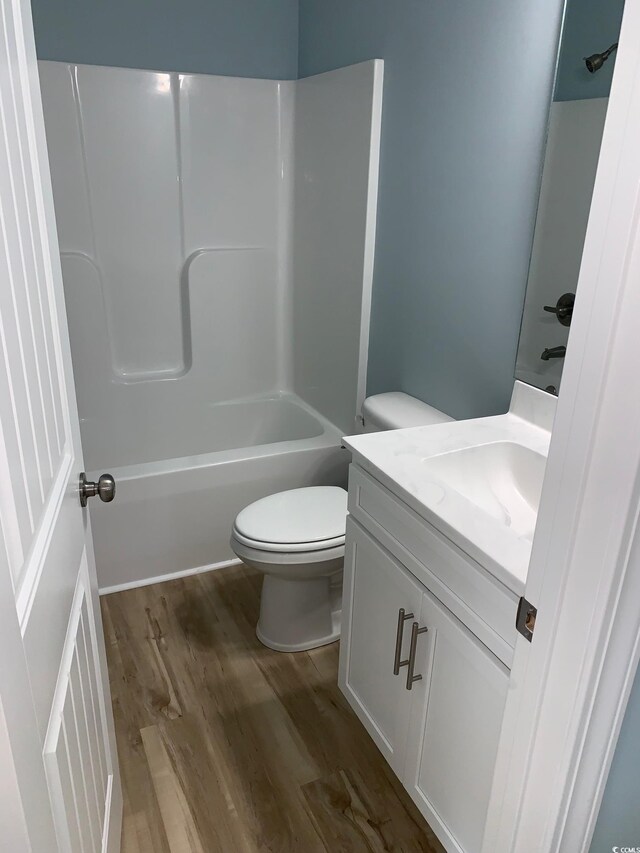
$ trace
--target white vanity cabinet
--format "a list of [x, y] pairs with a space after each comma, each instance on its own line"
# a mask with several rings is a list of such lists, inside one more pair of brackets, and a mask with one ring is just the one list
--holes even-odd
[[[347, 556], [345, 560], [351, 591], [349, 613], [345, 615], [348, 623], [349, 653], [341, 657], [344, 673], [340, 672], [341, 686], [379, 748], [397, 775], [403, 776], [406, 742], [412, 708], [412, 692], [398, 689], [400, 676], [394, 676], [394, 661], [398, 644], [398, 659], [406, 661], [409, 651], [409, 633], [406, 620], [397, 643], [398, 616], [402, 608], [410, 618], [420, 614], [423, 592], [420, 584], [391, 558], [374, 540], [349, 518], [347, 522]], [[399, 669], [399, 673], [406, 673], [406, 666]]]
[[[405, 523], [411, 526], [418, 518], [385, 488], [356, 466], [352, 466], [345, 562], [339, 684], [353, 708], [447, 850], [477, 853], [481, 847], [509, 675], [510, 652], [515, 641], [516, 596], [508, 594], [513, 618], [510, 631], [502, 623], [505, 590], [496, 587], [495, 625], [481, 621], [494, 651], [471, 630], [480, 624], [472, 611], [450, 586], [438, 579], [438, 560], [449, 583], [455, 578], [440, 542], [423, 550], [424, 563], [406, 548], [407, 540], [397, 539], [402, 513], [407, 512]], [[483, 595], [476, 590], [475, 602], [491, 602], [491, 580]], [[429, 536], [436, 532], [424, 520], [420, 520]], [[479, 569], [471, 560], [465, 567], [468, 573]], [[458, 616], [441, 599], [458, 610]], [[454, 563], [461, 556], [453, 550]]]
[[424, 592], [419, 624], [429, 630], [421, 638], [424, 646], [415, 668], [424, 677], [412, 687], [416, 694], [412, 708], [412, 718], [407, 738], [403, 780], [412, 797], [444, 845], [450, 849], [477, 853], [481, 847], [510, 672], [467, 628], [432, 596]]

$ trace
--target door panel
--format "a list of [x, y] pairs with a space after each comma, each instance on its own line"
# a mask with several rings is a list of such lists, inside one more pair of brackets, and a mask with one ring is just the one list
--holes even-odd
[[33, 850], [115, 850], [119, 847], [121, 799], [101, 626], [97, 618], [97, 589], [88, 515], [79, 505], [77, 483], [83, 465], [38, 79], [29, 0], [0, 0], [0, 351], [0, 592], [3, 596], [0, 629], [3, 651], [11, 651], [0, 671], [0, 706], [27, 832]]
[[[355, 522], [348, 517], [345, 562], [342, 641], [340, 663], [340, 686], [352, 706], [393, 769], [400, 775], [403, 769], [404, 751], [410, 712], [411, 692], [406, 690], [406, 667], [401, 667], [399, 675], [393, 675], [399, 609], [419, 615], [422, 596], [421, 588], [400, 565]], [[407, 620], [402, 631], [402, 660], [407, 660], [411, 620]]]
[[[46, 733], [71, 610], [72, 602], [85, 549], [85, 534], [73, 471], [69, 475], [57, 514], [52, 512], [50, 535], [36, 567], [35, 560], [28, 564], [27, 571], [33, 573], [35, 582], [29, 585], [28, 596], [18, 598], [17, 607], [32, 684], [33, 697], [41, 735]], [[74, 458], [74, 470], [78, 464]]]
[[5, 0], [0, 18], [0, 92], [2, 135], [0, 146], [0, 195], [2, 210], [2, 234], [0, 308], [3, 317], [2, 340], [5, 360], [12, 367], [0, 397], [5, 414], [11, 411], [11, 418], [5, 418], [12, 486], [16, 495], [17, 540], [10, 543], [15, 578], [21, 565], [19, 545], [24, 555], [46, 500], [55, 471], [59, 468], [66, 441], [62, 412], [63, 405], [55, 346], [55, 331], [52, 321], [52, 293], [46, 280], [44, 254], [48, 247], [36, 201], [39, 188], [35, 185], [27, 115], [32, 100], [24, 79], [27, 64], [20, 60], [21, 22], [14, 18], [16, 7]]
[[91, 623], [93, 618], [89, 601], [91, 593], [85, 557], [75, 593], [59, 678], [56, 687], [49, 727], [45, 740], [44, 750], [45, 762], [54, 808], [54, 820], [59, 838], [67, 838], [72, 850], [79, 841], [79, 850], [100, 850], [112, 780], [103, 710], [100, 699], [98, 664], [92, 652]]
[[424, 676], [417, 684], [409, 740], [416, 747], [407, 753], [406, 784], [419, 807], [448, 849], [475, 853], [481, 847], [510, 672], [467, 628], [429, 593], [424, 593], [420, 624], [429, 629], [421, 638], [416, 659], [416, 673]]

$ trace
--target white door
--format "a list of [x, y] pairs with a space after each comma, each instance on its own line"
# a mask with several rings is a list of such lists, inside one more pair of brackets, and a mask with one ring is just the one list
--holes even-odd
[[348, 517], [347, 527], [343, 598], [343, 615], [339, 683], [350, 704], [397, 775], [402, 778], [412, 693], [405, 688], [411, 624], [419, 616], [423, 590], [406, 570], [355, 522]]
[[0, 0], [0, 541], [0, 851], [119, 851], [122, 804], [88, 515], [79, 504], [78, 479], [83, 466], [73, 382], [29, 0]]
[[424, 592], [418, 625], [428, 630], [419, 637], [415, 655], [415, 674], [423, 677], [413, 685], [414, 699], [409, 736], [404, 781], [414, 800], [448, 851], [478, 852], [481, 848], [510, 672], [462, 623], [429, 593]]

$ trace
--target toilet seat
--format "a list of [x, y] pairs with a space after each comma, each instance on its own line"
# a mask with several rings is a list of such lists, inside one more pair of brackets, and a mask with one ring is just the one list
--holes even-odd
[[232, 533], [234, 539], [239, 543], [253, 549], [270, 553], [293, 554], [298, 554], [316, 552], [338, 547], [344, 547], [345, 541], [345, 535], [340, 536], [325, 540], [320, 540], [309, 542], [304, 542], [285, 544], [252, 539], [240, 533], [234, 525]]
[[239, 541], [234, 531], [231, 538], [231, 546], [235, 554], [245, 562], [250, 565], [258, 564], [270, 567], [269, 571], [288, 577], [298, 577], [302, 579], [316, 575], [318, 570], [323, 571], [323, 565], [343, 560], [345, 548], [344, 542], [330, 547], [306, 551], [302, 550], [294, 551], [272, 550], [262, 546], [266, 543], [253, 543], [249, 544]]
[[246, 546], [260, 551], [284, 553], [300, 553], [326, 550], [344, 545], [347, 510], [347, 493], [343, 488], [332, 486], [321, 486], [289, 490], [268, 496], [251, 504], [238, 514], [233, 527], [233, 538]]

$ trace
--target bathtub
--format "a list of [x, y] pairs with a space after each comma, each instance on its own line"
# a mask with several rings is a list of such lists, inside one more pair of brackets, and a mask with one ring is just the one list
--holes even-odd
[[107, 470], [116, 478], [116, 499], [110, 504], [91, 501], [90, 514], [101, 594], [220, 567], [236, 562], [228, 541], [236, 512], [254, 500], [277, 491], [311, 485], [346, 485], [349, 453], [340, 446], [341, 432], [296, 396], [283, 394], [266, 398], [211, 405], [204, 403], [186, 419], [180, 406], [156, 411], [153, 405], [140, 405], [140, 395], [131, 395], [131, 412], [124, 401], [121, 421], [129, 430], [105, 436], [98, 420], [85, 419], [81, 424], [87, 466], [95, 476]]

